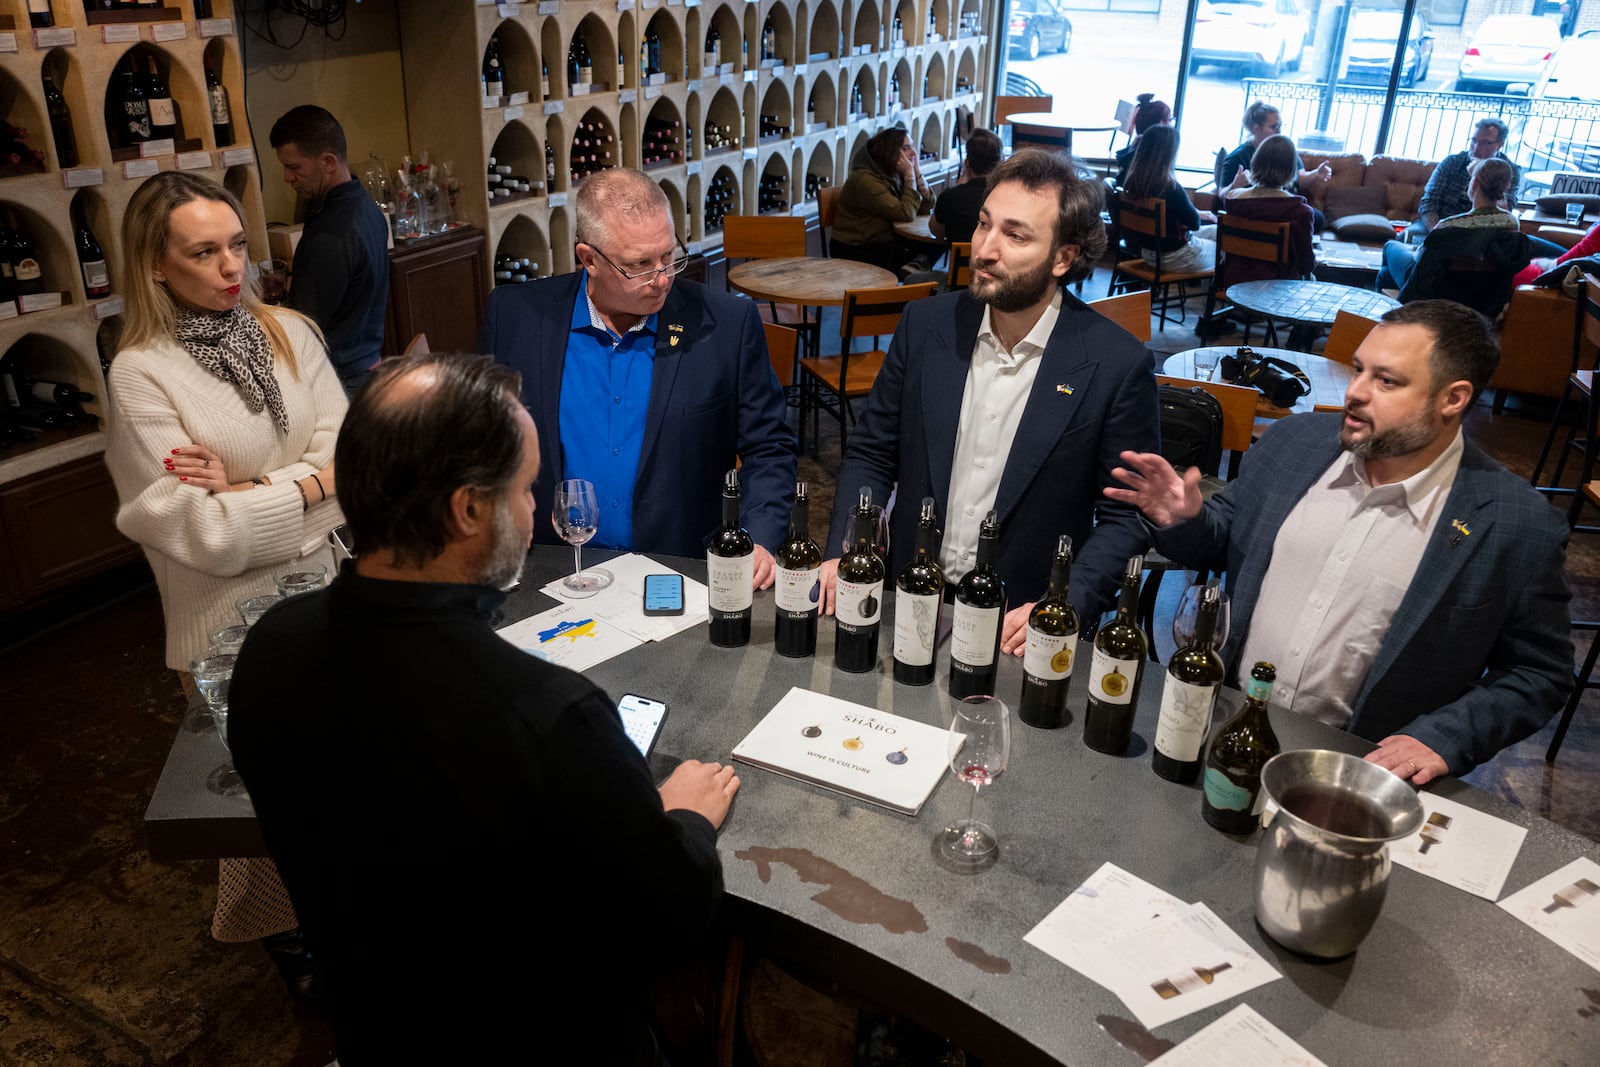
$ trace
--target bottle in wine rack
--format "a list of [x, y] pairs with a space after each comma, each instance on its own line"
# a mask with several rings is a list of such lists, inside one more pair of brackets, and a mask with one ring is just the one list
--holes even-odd
[[713, 74], [717, 72], [720, 66], [720, 33], [714, 25], [706, 35], [703, 66], [703, 74]]
[[1023, 722], [1039, 728], [1054, 729], [1065, 726], [1070, 679], [1078, 654], [1079, 619], [1069, 599], [1069, 581], [1073, 557], [1071, 537], [1062, 533], [1052, 564], [1046, 595], [1035, 604], [1029, 615], [1025, 640], [1024, 673], [1019, 715]]
[[193, 6], [196, 20], [209, 19], [213, 17], [213, 7], [212, 0], [194, 0]]
[[882, 603], [885, 569], [883, 561], [874, 550], [876, 520], [872, 511], [871, 489], [864, 486], [860, 491], [854, 522], [852, 546], [841, 559], [837, 571], [835, 603], [836, 630], [835, 647], [835, 667], [848, 672], [859, 673], [873, 670], [877, 664], [877, 653], [882, 616]]
[[207, 56], [204, 62], [204, 68], [210, 114], [215, 146], [220, 148], [229, 146], [235, 143], [234, 127], [231, 115], [231, 106], [228, 91], [222, 83], [217, 70]]
[[119, 71], [119, 93], [123, 122], [121, 138], [125, 145], [134, 145], [152, 139], [152, 123], [148, 98], [133, 67], [133, 60], [129, 57]]
[[484, 97], [497, 99], [505, 95], [505, 80], [497, 36], [491, 38], [485, 51], [481, 75]]
[[1213, 647], [1221, 596], [1218, 579], [1212, 577], [1201, 593], [1193, 636], [1190, 643], [1175, 651], [1169, 661], [1153, 749], [1153, 769], [1161, 778], [1182, 783], [1192, 782], [1200, 769], [1201, 753], [1210, 725], [1217, 694], [1225, 674], [1224, 664]]
[[619, 44], [616, 69], [617, 73], [616, 79], [613, 88], [619, 90], [623, 87], [626, 79], [626, 69], [625, 71], [626, 58], [625, 53]]
[[546, 186], [547, 192], [553, 191], [556, 180], [556, 167], [555, 156], [552, 146], [547, 142], [544, 147], [546, 179]]
[[813, 656], [816, 648], [820, 593], [821, 549], [809, 534], [809, 502], [805, 482], [799, 482], [790, 516], [788, 534], [775, 556], [776, 570], [774, 596], [776, 608], [775, 650], [781, 655], [795, 658]]
[[593, 59], [588, 46], [586, 38], [580, 33], [577, 38], [578, 54], [578, 83], [586, 86], [593, 84]]
[[747, 646], [750, 636], [753, 595], [754, 541], [740, 522], [741, 494], [737, 469], [727, 472], [722, 493], [723, 526], [713, 535], [707, 551], [708, 576], [709, 632], [711, 643], [722, 647]]
[[569, 45], [567, 56], [567, 75], [569, 91], [580, 83], [578, 54], [576, 41], [571, 41]]
[[549, 68], [547, 62], [541, 62], [540, 87], [540, 99], [549, 99], [551, 94]]
[[27, 0], [27, 4], [30, 26], [36, 29], [52, 28], [55, 22], [50, 0]]
[[931, 683], [935, 676], [934, 655], [940, 616], [943, 607], [944, 573], [937, 560], [939, 535], [932, 496], [922, 501], [914, 556], [898, 576], [896, 581], [893, 671], [895, 680], [904, 684], [923, 685]]
[[1117, 755], [1125, 750], [1129, 741], [1148, 647], [1147, 640], [1136, 621], [1143, 559], [1140, 555], [1127, 560], [1117, 611], [1113, 621], [1100, 629], [1095, 639], [1089, 679], [1087, 706], [1084, 722], [1084, 742], [1097, 751]]
[[993, 696], [996, 690], [1001, 622], [1005, 609], [1005, 590], [1003, 581], [994, 567], [999, 535], [998, 513], [990, 510], [980, 527], [976, 565], [959, 583], [956, 594], [951, 642], [951, 664], [949, 686], [951, 696], [960, 699], [972, 696]]
[[660, 73], [664, 70], [662, 56], [662, 40], [658, 31], [652, 26], [646, 38], [649, 62], [649, 70], [651, 74]]
[[44, 292], [42, 264], [36, 252], [31, 236], [18, 220], [14, 211], [8, 211], [8, 226], [10, 233], [10, 258], [17, 295], [22, 296]]
[[761, 40], [761, 51], [760, 56], [763, 61], [776, 59], [776, 33], [770, 15], [765, 21], [762, 31]]
[[77, 166], [79, 159], [70, 111], [64, 96], [56, 85], [50, 72], [46, 70], [43, 75], [43, 90], [59, 167], [63, 169]]
[[111, 284], [108, 266], [101, 246], [85, 219], [79, 219], [76, 224], [75, 242], [87, 299], [100, 299], [111, 295]]
[[154, 56], [146, 55], [147, 71], [146, 90], [150, 119], [151, 133], [150, 140], [177, 138], [178, 130], [175, 109], [166, 80], [162, 75]]

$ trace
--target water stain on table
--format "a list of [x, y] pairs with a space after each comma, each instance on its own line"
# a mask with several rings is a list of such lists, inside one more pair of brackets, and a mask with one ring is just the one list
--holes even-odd
[[1580, 991], [1584, 994], [1590, 1003], [1588, 1007], [1582, 1007], [1577, 1010], [1580, 1017], [1589, 1018], [1600, 1016], [1600, 989], [1580, 987]]
[[860, 924], [877, 924], [892, 933], [921, 933], [928, 929], [926, 920], [914, 904], [885, 894], [838, 865], [818, 857], [807, 849], [756, 847], [735, 851], [735, 857], [756, 864], [758, 875], [763, 883], [769, 883], [773, 864], [789, 865], [804, 882], [829, 886], [811, 898], [845, 920]]
[[1097, 1014], [1096, 1021], [1108, 1034], [1122, 1045], [1140, 1056], [1147, 1062], [1153, 1061], [1175, 1047], [1175, 1042], [1158, 1038], [1146, 1028], [1131, 1020], [1107, 1014]]
[[1008, 960], [992, 955], [977, 945], [959, 940], [953, 937], [946, 937], [945, 943], [952, 953], [958, 958], [989, 974], [1009, 974], [1013, 966]]

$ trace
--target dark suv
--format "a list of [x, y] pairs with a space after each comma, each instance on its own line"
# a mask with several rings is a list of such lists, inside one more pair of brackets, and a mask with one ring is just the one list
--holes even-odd
[[1010, 0], [1008, 23], [1008, 42], [1011, 54], [1035, 60], [1044, 52], [1064, 53], [1070, 50], [1072, 23], [1056, 6], [1053, 0]]

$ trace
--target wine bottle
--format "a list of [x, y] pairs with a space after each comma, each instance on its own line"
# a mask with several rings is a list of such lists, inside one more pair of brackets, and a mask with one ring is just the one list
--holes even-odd
[[776, 574], [774, 596], [776, 607], [775, 649], [780, 655], [797, 658], [815, 655], [820, 595], [819, 571], [822, 560], [821, 549], [809, 534], [809, 501], [805, 482], [798, 482], [787, 535], [776, 555]]
[[1095, 639], [1089, 681], [1087, 707], [1084, 722], [1084, 742], [1094, 750], [1115, 755], [1122, 754], [1129, 742], [1148, 645], [1146, 637], [1136, 623], [1143, 557], [1133, 556], [1127, 562], [1116, 615], [1112, 622], [1101, 628]]
[[548, 99], [550, 96], [550, 80], [548, 62], [541, 62], [540, 89], [540, 95], [541, 99]]
[[207, 58], [204, 64], [204, 70], [215, 145], [220, 148], [232, 145], [235, 141], [230, 102], [228, 91], [221, 81], [218, 72]]
[[44, 287], [41, 262], [36, 255], [31, 237], [18, 221], [15, 213], [7, 211], [10, 234], [10, 256], [17, 296], [43, 293]]
[[579, 36], [578, 41], [578, 80], [580, 84], [588, 85], [593, 83], [593, 59], [587, 45], [586, 37]]
[[1280, 746], [1269, 721], [1268, 706], [1276, 676], [1275, 665], [1258, 661], [1245, 685], [1245, 702], [1240, 711], [1222, 728], [1211, 742], [1206, 758], [1203, 781], [1202, 814], [1206, 822], [1220, 830], [1231, 833], [1249, 833], [1258, 825], [1263, 799], [1261, 772], [1266, 762], [1280, 752]]
[[194, 0], [193, 6], [196, 20], [210, 19], [213, 15], [213, 9], [212, 0]]
[[937, 559], [939, 535], [933, 497], [926, 497], [922, 502], [914, 556], [896, 578], [893, 674], [896, 681], [911, 685], [927, 685], [935, 678], [934, 654], [945, 585], [944, 573]]
[[858, 673], [876, 668], [885, 570], [884, 564], [873, 548], [876, 521], [872, 512], [870, 488], [863, 486], [860, 491], [858, 507], [855, 515], [852, 547], [841, 559], [837, 573], [835, 604], [836, 629], [835, 666], [841, 670]]
[[505, 96], [505, 83], [497, 37], [491, 37], [484, 55], [482, 71], [483, 96], [493, 98]]
[[1019, 713], [1023, 722], [1035, 727], [1055, 729], [1066, 725], [1068, 692], [1072, 670], [1078, 655], [1079, 619], [1068, 597], [1070, 572], [1073, 558], [1071, 536], [1062, 533], [1052, 565], [1046, 595], [1036, 603], [1029, 615], [1024, 656], [1024, 673]]
[[77, 166], [79, 158], [70, 112], [64, 96], [54, 82], [50, 72], [43, 73], [43, 89], [59, 167], [64, 169]]
[[101, 246], [85, 220], [79, 220], [76, 226], [75, 241], [87, 299], [99, 299], [111, 295], [111, 284], [107, 263]]
[[556, 170], [555, 157], [552, 146], [547, 142], [544, 147], [546, 178], [546, 190], [547, 194], [554, 191], [556, 179]]
[[754, 569], [754, 543], [749, 533], [740, 524], [741, 495], [737, 469], [727, 473], [722, 493], [723, 526], [712, 538], [707, 551], [710, 640], [712, 644], [724, 647], [740, 647], [748, 644], [751, 631], [752, 590]]
[[625, 66], [625, 53], [619, 44], [617, 63], [617, 75], [616, 82], [613, 88], [619, 90], [623, 87], [626, 75]]
[[147, 96], [151, 130], [150, 139], [157, 140], [177, 137], [177, 124], [175, 110], [166, 81], [161, 74], [154, 56], [147, 56]]
[[49, 0], [28, 0], [27, 6], [29, 14], [30, 26], [37, 29], [49, 28], [54, 26], [54, 16]]
[[1184, 993], [1191, 992], [1213, 983], [1216, 975], [1231, 968], [1231, 963], [1224, 962], [1212, 967], [1193, 967], [1170, 977], [1151, 984], [1151, 988], [1163, 999], [1172, 999]]
[[0, 214], [0, 301], [14, 301], [18, 295], [15, 274], [11, 231], [8, 224], [7, 216]]
[[995, 692], [998, 667], [1001, 619], [1005, 609], [1005, 586], [994, 566], [999, 534], [998, 514], [990, 510], [980, 527], [976, 565], [958, 584], [955, 601], [951, 647], [949, 691], [957, 700], [972, 696], [992, 696]]
[[70, 409], [80, 407], [83, 403], [95, 401], [94, 395], [80, 389], [75, 384], [43, 379], [29, 379], [26, 384], [26, 392], [34, 401]]
[[1217, 692], [1225, 674], [1225, 666], [1213, 646], [1221, 598], [1218, 579], [1212, 578], [1201, 592], [1192, 642], [1174, 652], [1169, 662], [1153, 749], [1152, 766], [1157, 775], [1170, 781], [1187, 783], [1194, 781], [1200, 766], [1200, 754], [1209, 731]]
[[151, 121], [148, 99], [135, 73], [131, 58], [120, 70], [120, 96], [123, 114], [123, 140], [130, 145], [150, 140], [151, 136]]

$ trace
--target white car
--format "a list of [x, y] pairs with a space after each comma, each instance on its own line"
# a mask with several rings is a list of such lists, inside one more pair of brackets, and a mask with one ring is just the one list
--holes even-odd
[[1286, 70], [1299, 70], [1310, 34], [1310, 18], [1296, 0], [1201, 0], [1196, 16], [1189, 72], [1194, 73], [1205, 63], [1244, 67], [1246, 72], [1266, 77], [1277, 77]]
[[1538, 81], [1561, 42], [1558, 23], [1553, 19], [1522, 15], [1492, 15], [1484, 19], [1470, 40], [1460, 63], [1456, 92], [1503, 93], [1509, 84], [1531, 84]]

